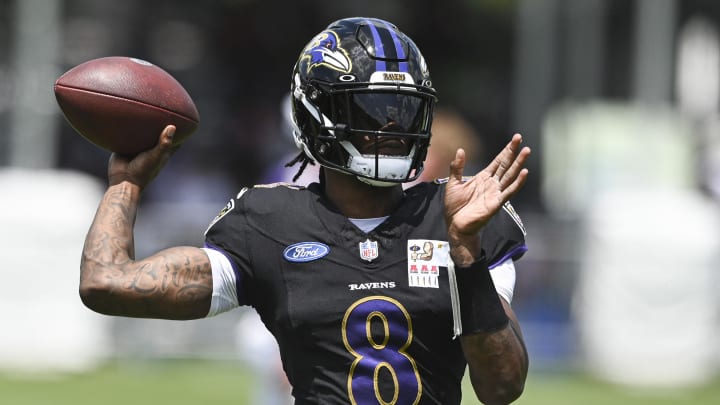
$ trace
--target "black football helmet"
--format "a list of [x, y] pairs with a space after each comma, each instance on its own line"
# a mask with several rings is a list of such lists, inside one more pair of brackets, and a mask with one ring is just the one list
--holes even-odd
[[[413, 41], [389, 22], [374, 18], [348, 18], [333, 22], [305, 46], [294, 68], [291, 87], [293, 127], [295, 142], [309, 158], [328, 168], [357, 176], [360, 180], [375, 186], [387, 186], [416, 179], [422, 171], [430, 140], [433, 109], [436, 97], [425, 60]], [[409, 153], [403, 156], [380, 154], [379, 141], [383, 137], [406, 137]], [[360, 153], [350, 140], [353, 135], [367, 136], [374, 142], [373, 152]]]

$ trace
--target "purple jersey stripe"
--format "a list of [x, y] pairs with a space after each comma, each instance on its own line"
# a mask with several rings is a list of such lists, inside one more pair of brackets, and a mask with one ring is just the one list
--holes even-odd
[[[375, 48], [375, 53], [378, 58], [385, 58], [385, 53], [382, 41], [375, 25], [371, 21], [367, 20], [366, 21], [371, 31]], [[377, 59], [376, 64], [376, 71], [385, 71], [387, 70], [385, 61]]]
[[518, 246], [513, 249], [507, 253], [498, 260], [488, 265], [488, 269], [490, 270], [498, 266], [508, 259], [520, 254], [527, 252], [528, 248], [526, 244]]
[[[405, 55], [402, 43], [396, 34], [395, 30], [386, 22], [382, 22], [386, 27], [390, 33], [394, 43], [397, 56], [397, 59], [402, 60], [407, 59], [407, 55]], [[401, 72], [408, 72], [408, 62], [399, 62], [398, 70]]]
[[217, 251], [222, 254], [227, 258], [231, 265], [235, 274], [236, 278], [236, 284], [235, 286], [239, 304], [241, 306], [246, 304], [246, 298], [243, 293], [242, 285], [243, 285], [242, 279], [243, 280], [242, 274], [237, 268], [235, 263], [229, 255], [222, 249], [216, 246], [207, 243], [204, 243], [204, 247], [210, 249]]

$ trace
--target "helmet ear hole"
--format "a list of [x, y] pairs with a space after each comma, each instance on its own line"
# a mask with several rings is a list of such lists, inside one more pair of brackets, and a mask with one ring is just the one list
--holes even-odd
[[312, 84], [308, 84], [306, 92], [308, 100], [312, 102], [318, 102], [319, 95], [320, 93], [318, 89], [314, 86]]

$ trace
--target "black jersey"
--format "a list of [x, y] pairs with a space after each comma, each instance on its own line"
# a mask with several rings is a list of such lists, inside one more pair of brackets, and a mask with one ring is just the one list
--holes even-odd
[[[404, 201], [393, 214], [371, 232], [365, 234], [334, 208], [322, 194], [320, 186], [315, 183], [306, 188], [282, 185], [257, 186], [241, 192], [216, 219], [206, 233], [206, 245], [222, 252], [229, 258], [236, 273], [239, 304], [253, 306], [278, 342], [285, 371], [292, 386], [296, 404], [459, 404], [461, 400], [461, 382], [466, 365], [458, 339], [453, 339], [453, 319], [447, 272], [448, 248], [443, 208], [444, 184], [421, 183], [405, 191]], [[523, 226], [508, 204], [488, 224], [483, 235], [483, 248], [491, 266], [509, 258], [517, 259], [526, 251]]]

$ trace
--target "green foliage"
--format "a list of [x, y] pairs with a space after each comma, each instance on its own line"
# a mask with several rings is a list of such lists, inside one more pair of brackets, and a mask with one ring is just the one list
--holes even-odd
[[[684, 404], [703, 405], [720, 404], [720, 381], [716, 379], [714, 383], [699, 387], [684, 389], [640, 389], [623, 387], [600, 381], [581, 374], [548, 374], [531, 374], [528, 379], [524, 394], [514, 403], [520, 405], [606, 405], [610, 404], [637, 405], [679, 405]], [[471, 399], [471, 389], [467, 380], [463, 405], [475, 405], [480, 403]]]
[[251, 404], [249, 393], [254, 379], [246, 369], [241, 368], [240, 363], [232, 364], [216, 362], [190, 361], [153, 361], [149, 362], [114, 363], [88, 374], [79, 374], [33, 378], [5, 375], [0, 377], [0, 403], [16, 405], [154, 405], [162, 404], [185, 405], [211, 404], [215, 405], [230, 404], [234, 405]]

